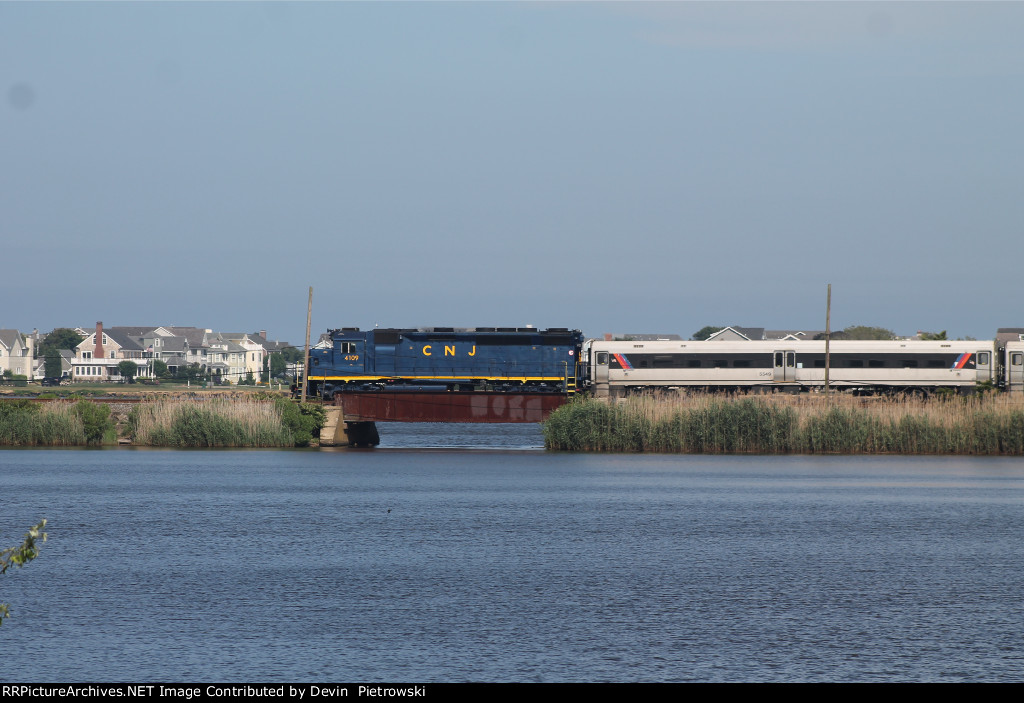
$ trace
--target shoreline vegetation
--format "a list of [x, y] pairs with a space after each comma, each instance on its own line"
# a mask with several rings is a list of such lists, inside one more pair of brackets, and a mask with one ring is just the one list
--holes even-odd
[[670, 395], [643, 395], [610, 402], [581, 398], [554, 411], [544, 426], [545, 447], [550, 450], [586, 452], [717, 454], [819, 454], [1024, 455], [1024, 399], [992, 394], [964, 397], [917, 399], [815, 395], [798, 397], [781, 394], [751, 397], [729, 397], [681, 393]]
[[221, 447], [236, 448], [305, 447], [315, 443], [325, 419], [325, 409], [315, 404], [297, 404], [282, 396], [258, 396], [251, 394], [247, 397], [179, 398], [165, 398], [121, 408], [84, 399], [51, 401], [46, 403], [18, 400], [0, 402], [0, 446], [110, 446], [120, 444], [155, 447]]
[[[556, 410], [542, 427], [547, 450], [593, 452], [716, 454], [815, 454], [1024, 455], [1024, 398], [989, 393], [968, 397], [903, 398], [773, 394], [762, 396], [730, 396], [682, 393], [633, 396], [613, 402], [582, 397]], [[262, 448], [315, 446], [326, 416], [322, 406], [311, 403], [300, 405], [283, 396], [266, 393], [248, 393], [230, 396], [164, 397], [133, 404], [108, 405], [81, 398], [38, 403], [27, 400], [0, 401], [0, 446], [109, 446]]]

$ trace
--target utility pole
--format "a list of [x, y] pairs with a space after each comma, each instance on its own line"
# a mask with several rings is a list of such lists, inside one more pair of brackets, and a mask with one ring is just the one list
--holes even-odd
[[830, 318], [831, 296], [831, 284], [829, 283], [827, 287], [826, 321], [825, 344], [825, 390], [826, 398], [828, 398], [830, 393]]
[[311, 320], [311, 312], [313, 292], [313, 287], [310, 285], [309, 290], [307, 310], [307, 316], [303, 378], [300, 402], [305, 403], [306, 401], [309, 371], [310, 332]]

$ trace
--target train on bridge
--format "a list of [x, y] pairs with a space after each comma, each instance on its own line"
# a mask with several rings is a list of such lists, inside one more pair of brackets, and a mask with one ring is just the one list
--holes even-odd
[[585, 339], [580, 331], [563, 328], [477, 328], [463, 329], [435, 327], [419, 329], [378, 329], [362, 331], [355, 327], [328, 331], [329, 343], [310, 350], [310, 364], [307, 390], [310, 395], [331, 398], [337, 393], [356, 392], [406, 392], [415, 393], [484, 391], [501, 393], [566, 395], [578, 391], [584, 378], [580, 355]]
[[307, 393], [328, 400], [345, 393], [489, 393], [566, 396], [582, 392], [614, 397], [642, 391], [681, 389], [754, 392], [783, 391], [795, 393], [824, 388], [827, 376], [830, 388], [858, 393], [911, 392], [926, 394], [945, 388], [963, 394], [975, 392], [979, 384], [1017, 393], [1024, 392], [1024, 341], [999, 343], [988, 341], [872, 341], [832, 340], [827, 358], [824, 340], [692, 341], [586, 340], [580, 331], [566, 328], [431, 328], [411, 329], [330, 329], [324, 343], [311, 350]]

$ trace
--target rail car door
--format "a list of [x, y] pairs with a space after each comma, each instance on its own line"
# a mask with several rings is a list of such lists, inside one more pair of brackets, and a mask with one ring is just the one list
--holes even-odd
[[1008, 343], [1007, 347], [1004, 351], [1005, 357], [1005, 376], [1004, 381], [1006, 390], [1012, 393], [1019, 393], [1024, 391], [1024, 347], [1018, 343]]
[[992, 379], [992, 352], [988, 351], [978, 351], [975, 356], [976, 360], [976, 380], [979, 382], [987, 381]]
[[592, 351], [591, 362], [591, 366], [594, 375], [595, 393], [598, 397], [607, 397], [609, 390], [609, 353], [605, 351]]
[[796, 379], [796, 355], [794, 350], [778, 350], [773, 353], [773, 381], [777, 383], [788, 382], [794, 382]]

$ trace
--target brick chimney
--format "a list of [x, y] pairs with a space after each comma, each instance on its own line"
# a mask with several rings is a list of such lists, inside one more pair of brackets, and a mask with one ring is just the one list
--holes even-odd
[[98, 321], [96, 325], [95, 344], [93, 357], [97, 359], [105, 358], [104, 348], [102, 343], [103, 333], [102, 321]]

